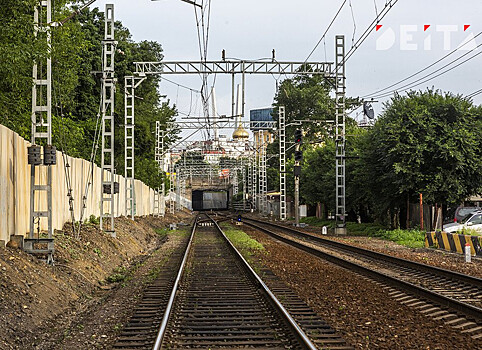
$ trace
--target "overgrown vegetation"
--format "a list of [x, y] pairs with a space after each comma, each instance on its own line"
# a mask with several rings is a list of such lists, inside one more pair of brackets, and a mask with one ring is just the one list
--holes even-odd
[[[83, 158], [89, 160], [98, 122], [98, 117], [101, 112], [100, 104], [101, 84], [100, 77], [94, 73], [102, 70], [102, 42], [104, 34], [104, 13], [97, 8], [84, 10], [61, 26], [52, 28], [52, 49], [50, 53], [52, 60], [53, 97], [52, 112], [53, 143], [57, 148], [71, 156]], [[30, 139], [32, 81], [33, 61], [43, 62], [49, 53], [44, 35], [34, 36], [33, 10], [38, 0], [6, 0], [2, 3], [0, 39], [0, 110], [0, 122], [25, 138]], [[157, 170], [157, 165], [154, 158], [155, 140], [155, 123], [159, 120], [163, 126], [177, 115], [176, 108], [167, 101], [162, 102], [158, 87], [160, 77], [153, 76], [144, 81], [136, 90], [136, 124], [135, 144], [136, 170], [135, 177], [153, 188], [159, 187], [163, 179]], [[163, 57], [161, 44], [153, 41], [134, 42], [128, 28], [124, 27], [120, 21], [115, 22], [115, 36], [117, 43], [115, 57], [115, 74], [117, 81], [115, 100], [115, 144], [116, 152], [114, 165], [118, 174], [123, 174], [124, 170], [124, 114], [124, 77], [132, 75], [135, 61], [161, 61]], [[53, 3], [53, 21], [64, 20], [84, 1], [58, 0]], [[173, 142], [176, 136], [173, 132], [166, 140], [166, 144]], [[101, 157], [99, 150], [94, 160], [99, 165]], [[39, 65], [39, 71], [45, 71], [45, 65]]]
[[240, 230], [228, 223], [224, 222], [220, 225], [228, 238], [233, 244], [239, 250], [250, 263], [250, 259], [255, 253], [264, 251], [264, 246], [260, 243], [254, 239], [250, 237], [244, 231]]
[[424, 246], [425, 238], [425, 232], [417, 230], [408, 230], [396, 229], [394, 230], [381, 230], [377, 232], [377, 237], [395, 242], [396, 243], [412, 248], [421, 248]]
[[[347, 222], [346, 225], [348, 234], [352, 236], [363, 236], [381, 238], [387, 240], [389, 240], [402, 245], [413, 248], [420, 248], [424, 246], [425, 238], [425, 232], [418, 230], [407, 230], [399, 229], [389, 230], [385, 227], [381, 225], [373, 223], [363, 223]], [[300, 220], [300, 221], [316, 227], [326, 226], [332, 229], [336, 226], [334, 220], [322, 220], [315, 217], [307, 217]]]

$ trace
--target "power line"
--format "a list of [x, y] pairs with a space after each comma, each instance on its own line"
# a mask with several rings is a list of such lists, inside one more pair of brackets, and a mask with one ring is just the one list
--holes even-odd
[[482, 89], [478, 89], [480, 90], [475, 91], [465, 97], [469, 98], [472, 98], [482, 93]]
[[348, 60], [363, 43], [374, 29], [376, 28], [376, 24], [380, 22], [388, 13], [399, 0], [387, 0], [384, 8], [380, 13], [376, 15], [376, 17], [367, 28], [357, 41], [348, 52], [345, 56], [344, 63]]
[[[432, 77], [415, 84], [413, 84], [405, 89], [401, 91], [405, 91], [412, 88], [425, 83], [438, 77], [454, 69], [471, 60], [481, 54], [482, 54], [482, 52], [479, 52], [456, 65]], [[394, 91], [392, 91], [387, 93], [383, 95], [376, 96], [376, 98], [380, 98], [389, 97], [393, 93], [401, 90], [392, 90]], [[451, 63], [445, 66], [446, 67], [454, 62]]]
[[428, 79], [425, 79], [439, 72], [453, 64], [463, 58], [482, 45], [480, 43], [476, 48], [471, 50], [463, 55], [448, 63], [436, 70], [410, 83], [404, 85], [398, 88], [381, 94], [375, 95], [369, 97], [376, 98], [381, 98], [389, 96], [393, 93], [397, 91], [403, 91], [407, 90], [431, 80], [444, 74], [472, 59], [479, 55], [482, 52], [478, 53], [471, 57], [463, 61], [451, 68], [446, 70], [441, 73], [434, 76]]
[[201, 93], [202, 92], [198, 90], [181, 84], [177, 83], [174, 81], [168, 79], [163, 76], [161, 77], [161, 81], [164, 80], [179, 87], [189, 90], [192, 92], [199, 93]]
[[304, 64], [308, 61], [314, 52], [315, 52], [319, 45], [324, 39], [327, 33], [335, 21], [345, 4], [346, 4], [347, 0], [344, 0], [337, 12], [330, 23], [321, 37], [310, 53], [304, 61]]
[[[362, 97], [362, 98], [366, 98], [380, 93], [393, 87], [400, 84], [421, 73], [427, 70], [453, 54], [470, 42], [469, 40], [462, 45], [453, 50], [441, 58], [426, 67], [407, 77], [382, 89], [376, 91], [370, 94], [363, 96]], [[471, 40], [475, 40], [476, 38], [482, 34], [482, 32], [480, 32]]]

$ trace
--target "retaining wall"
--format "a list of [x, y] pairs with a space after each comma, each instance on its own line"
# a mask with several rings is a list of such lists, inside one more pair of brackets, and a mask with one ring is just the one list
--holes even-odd
[[[11, 235], [26, 235], [29, 230], [30, 206], [30, 167], [27, 162], [27, 147], [31, 145], [16, 133], [0, 124], [0, 240], [9, 241]], [[66, 170], [64, 160], [61, 153], [57, 151], [57, 164], [52, 167], [52, 197], [53, 229], [61, 229], [66, 222], [71, 221], [71, 214], [69, 210], [68, 191], [66, 183]], [[90, 163], [83, 159], [67, 157], [67, 162], [71, 167], [67, 169], [71, 175], [71, 186], [73, 190], [75, 219], [79, 219], [82, 202], [86, 184], [89, 174]], [[88, 219], [91, 215], [100, 216], [101, 191], [101, 169], [94, 165], [93, 174], [93, 180], [87, 197], [83, 220]], [[139, 216], [153, 214], [154, 191], [139, 180], [135, 180], [135, 214]], [[116, 180], [120, 185], [120, 192], [115, 197], [115, 216], [125, 215], [125, 178], [116, 174]], [[38, 166], [36, 173], [36, 184], [40, 179], [45, 183], [47, 172], [45, 166]], [[37, 210], [46, 210], [45, 194], [40, 194], [35, 201]], [[47, 230], [47, 218], [42, 218], [41, 223], [41, 230]], [[106, 202], [105, 212], [111, 212]]]
[[455, 234], [443, 232], [427, 232], [425, 238], [425, 247], [432, 247], [444, 249], [448, 251], [464, 254], [465, 245], [468, 243], [470, 246], [472, 255], [482, 256], [482, 236], [473, 236], [469, 235]]

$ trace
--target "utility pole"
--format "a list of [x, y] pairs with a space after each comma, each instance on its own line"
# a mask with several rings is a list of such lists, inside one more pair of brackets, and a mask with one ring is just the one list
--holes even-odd
[[[31, 128], [31, 145], [28, 149], [28, 162], [31, 166], [30, 209], [30, 227], [29, 238], [24, 240], [24, 250], [29, 253], [45, 253], [45, 248], [37, 247], [36, 244], [47, 245], [47, 263], [53, 263], [54, 244], [53, 239], [52, 212], [52, 166], [56, 164], [56, 149], [52, 145], [52, 115], [51, 111], [52, 103], [52, 70], [51, 59], [49, 55], [45, 60], [33, 63], [33, 73]], [[40, 36], [46, 40], [47, 50], [51, 52], [51, 35], [52, 9], [51, 0], [39, 2], [34, 9], [35, 37]], [[47, 176], [46, 183], [36, 185], [36, 167], [42, 165], [47, 166]], [[41, 218], [47, 218], [47, 224], [48, 238], [43, 240], [40, 236]], [[37, 222], [37, 239], [34, 238], [35, 228]], [[41, 156], [43, 144], [43, 165]], [[40, 183], [42, 177], [38, 176]], [[46, 193], [45, 197], [40, 193]]]
[[336, 111], [335, 115], [336, 129], [336, 199], [336, 224], [335, 233], [345, 235], [346, 231], [345, 182], [345, 97], [345, 86], [346, 82], [345, 71], [345, 41], [343, 35], [338, 35], [335, 42], [336, 70], [335, 76], [336, 88]]
[[170, 192], [169, 190], [170, 198], [170, 214], [172, 214], [173, 215], [175, 211], [174, 192], [175, 187], [174, 186], [174, 179], [175, 181], [174, 170], [175, 172], [174, 166], [172, 162], [172, 153], [171, 156], [169, 165], [170, 179]]
[[[114, 103], [115, 89], [114, 66], [114, 57], [116, 44], [114, 34], [114, 4], [106, 4], [105, 11], [105, 35], [103, 43], [102, 96], [102, 154], [101, 159], [102, 179], [101, 183], [102, 189], [100, 219], [100, 228], [111, 234], [115, 238], [114, 217], [114, 196], [118, 191], [118, 184], [115, 183], [114, 168], [114, 131], [115, 127], [114, 120]], [[110, 224], [109, 229], [105, 229], [106, 227], [104, 221], [105, 218], [110, 218]], [[105, 213], [104, 203], [110, 204], [110, 213]]]
[[287, 213], [286, 212], [286, 150], [285, 117], [285, 107], [280, 105], [279, 110], [279, 146], [280, 172], [280, 214], [280, 220], [285, 221]]
[[299, 227], [299, 192], [300, 182], [301, 168], [302, 152], [300, 148], [302, 141], [302, 130], [298, 128], [295, 132], [295, 162], [294, 169], [295, 193], [295, 199], [294, 197], [295, 205], [295, 226]]
[[243, 158], [241, 158], [241, 165], [242, 175], [243, 197], [243, 212], [246, 211], [246, 193], [247, 195], [246, 188], [247, 188], [246, 183], [246, 169]]
[[135, 90], [145, 78], [141, 78], [132, 76], [126, 76], [124, 85], [125, 91], [124, 95], [125, 101], [125, 124], [124, 122], [125, 134], [124, 142], [125, 150], [125, 215], [133, 220], [136, 212], [135, 189], [134, 183], [135, 175], [135, 162], [134, 145], [135, 139], [134, 135], [135, 121], [135, 110]]
[[[159, 174], [163, 177], [163, 132], [160, 126], [160, 121], [156, 121], [156, 129], [155, 133], [156, 137], [155, 156], [155, 159], [158, 164], [158, 170]], [[162, 199], [163, 195], [162, 186], [164, 184], [164, 180], [160, 187], [162, 188], [157, 188], [154, 193], [154, 216], [162, 216]]]

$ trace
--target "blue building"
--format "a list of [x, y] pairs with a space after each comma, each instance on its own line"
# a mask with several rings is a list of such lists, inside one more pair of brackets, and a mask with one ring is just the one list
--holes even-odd
[[272, 114], [274, 109], [270, 108], [263, 108], [261, 109], [256, 109], [250, 110], [250, 129], [255, 131], [256, 130], [265, 130], [272, 129], [267, 127], [266, 128], [266, 124], [262, 122], [272, 122], [273, 120]]

